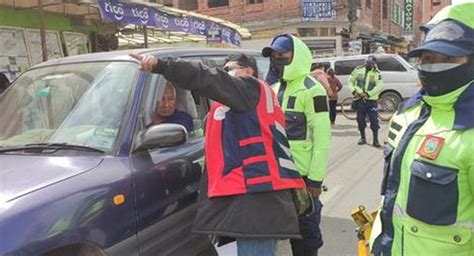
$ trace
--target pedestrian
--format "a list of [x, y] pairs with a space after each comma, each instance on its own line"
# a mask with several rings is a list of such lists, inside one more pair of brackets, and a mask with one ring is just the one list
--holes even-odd
[[4, 93], [2, 92], [4, 91], [9, 87], [10, 83], [9, 79], [7, 78], [5, 74], [1, 73], [0, 74], [0, 94]]
[[377, 102], [379, 94], [383, 87], [383, 83], [381, 74], [376, 65], [376, 57], [373, 55], [369, 55], [364, 66], [362, 65], [355, 68], [351, 74], [349, 80], [349, 86], [352, 93], [355, 98], [355, 104], [357, 111], [357, 121], [360, 134], [360, 138], [357, 145], [363, 145], [367, 143], [365, 131], [366, 125], [366, 116], [369, 115], [370, 125], [373, 135], [373, 146], [379, 148], [381, 146], [378, 140], [378, 133], [379, 127], [377, 106], [378, 106]]
[[336, 116], [337, 114], [336, 109], [338, 98], [338, 93], [342, 88], [343, 86], [339, 79], [335, 76], [335, 71], [331, 68], [330, 67], [327, 71], [327, 78], [332, 92], [333, 91], [334, 92], [332, 96], [329, 97], [329, 110], [331, 125], [335, 125]]
[[320, 63], [314, 63], [316, 64], [312, 64], [310, 73], [316, 80], [322, 84], [326, 91], [329, 98], [334, 96], [334, 92], [331, 87], [329, 83], [328, 78], [324, 64]]
[[320, 228], [321, 211], [322, 205], [319, 198], [323, 181], [327, 166], [331, 133], [326, 92], [323, 86], [310, 75], [311, 61], [312, 57], [309, 49], [306, 44], [296, 37], [286, 34], [276, 36], [269, 47], [265, 47], [262, 51], [262, 56], [270, 58], [270, 77], [278, 77], [278, 82], [272, 86], [277, 93], [278, 100], [285, 113], [287, 127], [286, 131], [290, 145], [290, 149], [298, 170], [304, 178], [308, 190], [312, 196], [315, 210], [312, 214], [300, 217], [300, 227], [303, 239], [294, 239], [290, 241], [294, 256], [312, 256], [317, 255], [319, 249], [323, 244], [322, 236]]
[[404, 103], [392, 119], [389, 130], [389, 139], [385, 151], [385, 176], [382, 188], [384, 199], [382, 209], [376, 219], [377, 225], [382, 227], [381, 232], [373, 233], [371, 251], [375, 255], [473, 255], [474, 251], [473, 235], [474, 211], [473, 177], [474, 171], [474, 21], [474, 2], [467, 2], [447, 7], [434, 17], [439, 20], [428, 32], [421, 46], [409, 53], [409, 57], [418, 57], [418, 74], [422, 87], [415, 96]]
[[142, 56], [131, 54], [131, 56], [141, 61], [141, 70], [161, 74], [177, 87], [193, 91], [198, 94], [215, 100], [207, 116], [205, 143], [205, 166], [200, 191], [197, 214], [192, 232], [214, 236], [236, 238], [238, 256], [272, 256], [276, 254], [277, 239], [300, 238], [297, 210], [292, 195], [293, 189], [305, 189], [305, 184], [288, 151], [288, 141], [285, 134], [285, 119], [282, 111], [271, 88], [262, 81], [257, 78], [258, 71], [255, 59], [243, 54], [229, 57], [223, 69], [210, 68], [200, 63], [173, 59], [161, 59], [151, 56]]

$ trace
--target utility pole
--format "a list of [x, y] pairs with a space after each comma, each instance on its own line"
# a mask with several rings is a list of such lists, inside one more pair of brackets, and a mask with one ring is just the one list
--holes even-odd
[[42, 0], [38, 0], [38, 5], [40, 24], [40, 35], [41, 45], [42, 59], [43, 61], [47, 61], [48, 59], [48, 51], [46, 41], [45, 22], [44, 17], [44, 13]]
[[355, 21], [357, 21], [357, 10], [358, 6], [356, 2], [357, 0], [349, 0], [349, 5], [347, 17], [350, 23], [349, 26], [350, 39], [353, 40], [355, 39], [354, 36], [353, 26]]

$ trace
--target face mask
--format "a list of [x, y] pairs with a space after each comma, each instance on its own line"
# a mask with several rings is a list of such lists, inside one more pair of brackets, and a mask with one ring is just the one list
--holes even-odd
[[290, 59], [286, 57], [280, 57], [276, 58], [271, 58], [271, 67], [275, 73], [278, 77], [278, 78], [282, 78], [283, 76], [284, 71], [284, 67], [289, 64], [290, 64]]
[[227, 72], [230, 76], [235, 76], [236, 74], [236, 69], [234, 69]]
[[471, 61], [464, 64], [453, 63], [446, 63], [424, 64], [420, 65], [418, 69], [418, 73], [420, 80], [427, 95], [432, 96], [438, 96], [446, 94], [455, 90], [465, 85], [474, 79], [474, 62]]

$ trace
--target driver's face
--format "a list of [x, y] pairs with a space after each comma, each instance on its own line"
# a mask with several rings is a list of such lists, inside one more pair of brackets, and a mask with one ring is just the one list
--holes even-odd
[[166, 86], [163, 97], [157, 106], [156, 112], [158, 116], [164, 117], [168, 117], [172, 115], [173, 114], [175, 110], [175, 106], [176, 98], [175, 92], [172, 87], [168, 86]]

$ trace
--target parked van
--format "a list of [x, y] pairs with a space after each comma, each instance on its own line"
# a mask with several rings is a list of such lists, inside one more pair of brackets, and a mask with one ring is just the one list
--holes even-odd
[[[419, 89], [417, 86], [418, 78], [416, 69], [403, 59], [401, 56], [393, 54], [374, 54], [377, 59], [377, 64], [378, 68], [381, 72], [384, 84], [380, 97], [390, 97], [397, 105], [407, 98], [411, 97]], [[335, 71], [335, 74], [340, 80], [343, 85], [343, 89], [339, 93], [339, 102], [346, 98], [352, 96], [348, 85], [348, 81], [351, 73], [356, 67], [364, 64], [369, 55], [356, 55], [354, 56], [349, 56], [313, 59], [314, 64], [322, 63], [326, 69], [330, 67]]]
[[[128, 55], [132, 50], [81, 55], [52, 60], [35, 66], [21, 75], [0, 97], [0, 251], [0, 255], [40, 255], [53, 256], [62, 255], [85, 256], [120, 255], [170, 255], [199, 256], [218, 255], [208, 236], [195, 235], [190, 231], [197, 208], [198, 191], [204, 159], [204, 138], [202, 122], [209, 109], [209, 99], [176, 87], [176, 109], [187, 113], [194, 120], [194, 127], [187, 131], [184, 126], [177, 124], [153, 124], [152, 118], [167, 82], [162, 75], [138, 71], [139, 63]], [[244, 53], [256, 57], [262, 77], [269, 66], [268, 59], [261, 56], [260, 52], [237, 49], [145, 49], [132, 52], [160, 57], [176, 57], [221, 67], [227, 57], [233, 54]]]

